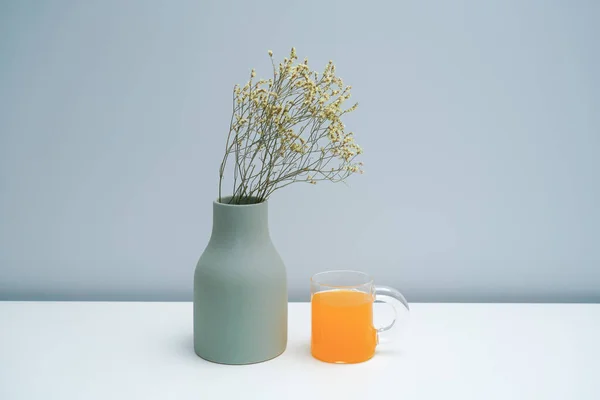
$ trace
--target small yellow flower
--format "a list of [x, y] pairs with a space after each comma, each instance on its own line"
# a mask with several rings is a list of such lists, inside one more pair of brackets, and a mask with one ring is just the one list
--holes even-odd
[[272, 50], [268, 50], [268, 53], [271, 58], [273, 55], [273, 51]]
[[254, 78], [256, 76], [256, 72], [255, 69], [252, 69], [251, 74], [251, 78]]
[[290, 145], [290, 149], [295, 152], [298, 153], [304, 154], [305, 150], [304, 150], [303, 146], [297, 143], [293, 143]]

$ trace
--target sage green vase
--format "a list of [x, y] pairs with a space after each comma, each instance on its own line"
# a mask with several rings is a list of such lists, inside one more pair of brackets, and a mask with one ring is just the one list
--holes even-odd
[[211, 238], [196, 267], [194, 278], [194, 345], [196, 354], [209, 361], [225, 364], [246, 364], [262, 362], [276, 357], [283, 353], [287, 344], [287, 279], [285, 266], [271, 240], [268, 227], [268, 202], [237, 205], [227, 203], [232, 198], [223, 198], [221, 203], [213, 202], [213, 224]]

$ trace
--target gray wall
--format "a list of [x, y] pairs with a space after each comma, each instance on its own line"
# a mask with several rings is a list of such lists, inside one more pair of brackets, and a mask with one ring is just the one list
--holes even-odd
[[291, 300], [308, 299], [308, 276], [324, 269], [349, 268], [370, 271], [379, 282], [400, 287], [412, 301], [600, 301], [600, 43], [600, 1], [511, 0], [507, 1], [316, 1], [68, 1], [0, 0], [0, 299], [190, 300], [194, 266], [208, 239], [211, 225], [211, 202], [217, 194], [217, 173], [229, 119], [232, 84], [243, 82], [252, 66], [263, 76], [269, 73], [268, 48], [282, 58], [292, 45], [319, 68], [332, 58], [362, 107], [347, 123], [365, 149], [366, 175], [351, 178], [349, 188], [343, 185], [291, 186], [271, 198], [271, 233], [288, 267]]

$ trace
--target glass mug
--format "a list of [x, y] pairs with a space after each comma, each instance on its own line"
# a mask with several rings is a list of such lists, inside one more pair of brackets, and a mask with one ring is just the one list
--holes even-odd
[[[390, 287], [374, 285], [373, 280], [368, 274], [362, 272], [346, 270], [320, 272], [311, 278], [311, 323], [312, 327], [311, 338], [311, 354], [317, 359], [325, 362], [336, 363], [358, 363], [366, 361], [374, 356], [380, 333], [390, 330], [394, 325], [398, 316], [398, 302], [409, 311], [409, 306], [406, 300], [399, 291]], [[394, 318], [389, 325], [379, 328], [373, 326], [373, 302], [382, 302], [390, 304], [394, 310]]]

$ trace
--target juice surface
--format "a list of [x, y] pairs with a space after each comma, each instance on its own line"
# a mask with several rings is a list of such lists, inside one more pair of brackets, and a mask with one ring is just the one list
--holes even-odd
[[377, 341], [377, 334], [373, 325], [372, 310], [373, 296], [367, 293], [349, 290], [333, 290], [314, 294], [312, 298], [312, 321], [311, 352], [314, 357], [323, 361], [338, 363], [355, 363], [365, 361], [371, 358], [374, 354]]

